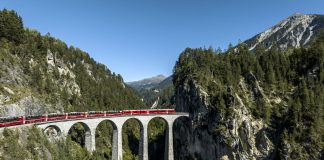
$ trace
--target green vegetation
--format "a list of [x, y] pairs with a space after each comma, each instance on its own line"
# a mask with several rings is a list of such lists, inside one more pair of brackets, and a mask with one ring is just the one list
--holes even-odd
[[129, 160], [138, 159], [139, 159], [139, 145], [140, 133], [140, 129], [141, 127], [139, 122], [135, 119], [130, 119], [125, 122], [122, 128], [123, 144], [123, 149], [125, 152], [123, 155], [123, 159]]
[[[59, 139], [52, 141], [49, 140], [40, 129], [33, 127], [16, 130], [5, 129], [0, 137], [0, 159], [50, 159], [59, 160], [82, 159], [88, 160], [111, 159], [112, 146], [112, 125], [106, 121], [100, 124], [96, 132], [96, 151], [91, 154], [83, 147], [79, 144], [84, 144], [84, 139], [79, 137], [85, 136], [83, 135], [84, 130], [81, 124], [74, 125], [72, 130], [77, 130], [77, 132], [72, 132], [66, 140]], [[123, 128], [123, 143], [128, 145], [122, 146], [125, 152], [122, 158], [130, 160], [138, 158], [138, 153], [139, 125], [136, 120], [128, 120]], [[164, 133], [165, 124], [159, 127], [151, 124], [156, 123], [160, 124], [164, 121], [155, 119], [151, 123], [149, 129], [153, 136], [162, 135], [158, 132], [162, 129]], [[149, 156], [152, 159], [163, 159], [163, 153], [158, 152], [160, 157], [154, 154]], [[159, 140], [158, 144], [164, 144], [163, 141]], [[155, 140], [150, 136], [150, 141]]]
[[113, 159], [111, 158], [112, 154], [112, 138], [113, 132], [112, 134], [113, 127], [110, 122], [106, 121], [100, 123], [96, 131], [96, 150], [93, 154], [98, 157], [101, 157], [98, 159]]
[[93, 158], [91, 156], [84, 148], [80, 147], [80, 145], [73, 141], [69, 138], [65, 141], [61, 140], [57, 140], [54, 142], [50, 142], [47, 137], [43, 134], [41, 130], [35, 127], [30, 128], [24, 128], [21, 130], [14, 130], [4, 129], [3, 135], [0, 139], [0, 143], [2, 147], [0, 149], [1, 154], [0, 159], [34, 159], [38, 160], [43, 159], [66, 160], [72, 159], [95, 159], [95, 157]]
[[157, 104], [156, 108], [175, 108], [174, 88], [172, 82], [172, 76], [171, 76], [169, 77], [168, 77], [159, 83], [157, 84], [154, 83], [152, 84], [141, 86], [142, 85], [137, 86], [133, 84], [129, 84], [142, 96], [144, 103], [148, 106], [152, 106], [158, 99], [158, 106]]
[[16, 43], [20, 43], [22, 40], [24, 36], [24, 32], [22, 19], [21, 17], [17, 15], [17, 13], [13, 11], [9, 11], [5, 9], [4, 10], [0, 12], [0, 38], [5, 38], [10, 41], [12, 41]]
[[[255, 119], [263, 120], [270, 128], [271, 139], [275, 146], [275, 155], [277, 159], [285, 157], [288, 143], [290, 147], [289, 158], [294, 159], [317, 159], [323, 150], [323, 139], [324, 69], [324, 32], [308, 48], [290, 49], [286, 51], [281, 51], [274, 45], [267, 51], [261, 44], [252, 53], [245, 44], [241, 44], [236, 48], [230, 47], [226, 54], [210, 49], [186, 49], [181, 54], [174, 69], [173, 82], [175, 88], [169, 88], [161, 95], [162, 104], [174, 106], [174, 98], [171, 93], [186, 83], [195, 83], [207, 90], [211, 104], [210, 110], [225, 115], [225, 120], [233, 116], [232, 108], [234, 99], [232, 92], [238, 93]], [[79, 111], [141, 108], [145, 106], [133, 90], [125, 85], [121, 76], [112, 72], [105, 66], [96, 62], [85, 52], [72, 46], [68, 46], [60, 40], [53, 38], [50, 34], [42, 35], [37, 31], [29, 29], [24, 29], [22, 20], [15, 11], [2, 10], [0, 14], [0, 78], [5, 76], [11, 71], [22, 79], [16, 79], [0, 84], [0, 93], [6, 93], [2, 86], [9, 86], [17, 92], [10, 102], [13, 102], [25, 97], [27, 93], [34, 97], [44, 100], [53, 106], [59, 105], [63, 107], [65, 111]], [[57, 159], [111, 159], [111, 140], [112, 126], [107, 122], [99, 126], [96, 132], [97, 151], [91, 155], [82, 146], [84, 142], [84, 128], [77, 124], [71, 129], [69, 138], [65, 141], [59, 140], [51, 142], [36, 128], [27, 129], [22, 135], [20, 131], [5, 130], [0, 140], [0, 159], [50, 159]], [[138, 145], [140, 126], [136, 121], [130, 120], [123, 126], [124, 159], [138, 159]], [[162, 148], [166, 125], [160, 120], [153, 120], [149, 127], [149, 141], [153, 144], [158, 142], [158, 148]], [[247, 89], [253, 90], [252, 101], [245, 97], [240, 84], [242, 80], [247, 83]], [[220, 122], [214, 134], [224, 134], [227, 128]], [[156, 153], [150, 153], [151, 157], [160, 156]], [[272, 99], [281, 98], [278, 103]], [[231, 138], [226, 143], [231, 144]], [[258, 88], [262, 88], [262, 93]]]
[[[25, 97], [30, 96], [40, 99], [51, 106], [55, 112], [62, 112], [61, 107], [67, 112], [76, 111], [118, 110], [127, 109], [146, 108], [145, 104], [141, 101], [138, 94], [132, 89], [123, 83], [123, 79], [120, 75], [110, 71], [105, 65], [98, 63], [85, 52], [72, 46], [68, 46], [60, 40], [53, 37], [49, 34], [41, 35], [38, 31], [30, 29], [24, 29], [23, 22], [20, 16], [14, 11], [2, 10], [0, 13], [0, 79], [12, 74], [15, 77], [10, 77], [0, 85], [0, 94], [8, 94], [2, 87], [9, 87], [16, 93], [10, 96], [10, 100], [6, 104], [14, 103]], [[4, 150], [7, 154], [0, 154], [3, 159], [50, 159], [42, 156], [49, 156], [55, 159], [111, 159], [111, 145], [112, 127], [108, 122], [100, 125], [96, 131], [97, 149], [91, 156], [84, 148], [84, 136], [85, 131], [82, 125], [78, 124], [74, 125], [70, 132], [70, 137], [65, 141], [60, 141], [53, 144], [49, 143], [43, 135], [34, 129], [26, 131], [29, 139], [22, 139], [22, 141], [18, 141], [22, 135], [18, 136], [18, 132], [10, 131], [5, 131], [1, 144], [0, 150]], [[125, 140], [124, 146], [125, 150], [125, 159], [133, 159], [137, 157], [139, 151], [135, 152], [134, 147], [138, 140], [139, 128], [135, 125], [126, 124], [127, 132], [123, 136]]]
[[[139, 91], [139, 95], [140, 93], [142, 95], [144, 99], [144, 103], [148, 106], [152, 106], [157, 99], [159, 98], [157, 107], [155, 108], [175, 108], [174, 87], [173, 89], [172, 81], [171, 84], [165, 88], [158, 88], [160, 87], [149, 89], [144, 89]], [[159, 93], [155, 92], [155, 90], [159, 90]]]
[[[65, 111], [104, 110], [131, 108], [139, 108], [143, 105], [133, 90], [124, 85], [122, 77], [118, 74], [113, 73], [105, 66], [96, 62], [86, 53], [72, 46], [69, 47], [63, 42], [50, 36], [50, 34], [43, 36], [38, 31], [27, 29], [23, 29], [23, 24], [21, 18], [13, 11], [4, 10], [0, 12], [0, 37], [1, 41], [0, 50], [0, 60], [7, 64], [9, 68], [14, 68], [14, 66], [18, 66], [23, 70], [23, 74], [27, 76], [25, 83], [30, 86], [31, 90], [36, 97], [44, 98], [50, 103], [54, 105], [61, 101]], [[51, 60], [53, 64], [46, 62]]]
[[[323, 136], [324, 130], [323, 126], [324, 82], [324, 33], [322, 33], [313, 44], [306, 48], [291, 49], [287, 51], [279, 51], [275, 45], [268, 50], [261, 46], [250, 52], [245, 44], [241, 44], [236, 48], [231, 48], [225, 53], [216, 53], [212, 48], [206, 49], [201, 48], [195, 49], [188, 48], [183, 51], [178, 60], [174, 69], [173, 82], [176, 90], [184, 84], [189, 83], [194, 83], [206, 89], [211, 103], [210, 110], [217, 112], [229, 119], [232, 115], [232, 108], [235, 98], [232, 92], [240, 95], [255, 119], [262, 119], [271, 127], [272, 139], [276, 146], [276, 157], [281, 157], [286, 153], [283, 153], [284, 147], [288, 142], [291, 146], [291, 159], [317, 159], [321, 153], [323, 148]], [[246, 97], [240, 84], [242, 80], [246, 82], [248, 89], [253, 90], [252, 94], [253, 100], [249, 101]], [[219, 123], [219, 128], [214, 133], [221, 134], [226, 128]], [[282, 101], [277, 102], [273, 99], [280, 97]], [[278, 137], [283, 137], [279, 140], [274, 140]], [[260, 91], [258, 87], [262, 88]]]
[[150, 159], [159, 160], [164, 160], [165, 146], [166, 130], [168, 126], [166, 121], [160, 118], [155, 118], [151, 120], [148, 127], [148, 131], [149, 149], [149, 157]]

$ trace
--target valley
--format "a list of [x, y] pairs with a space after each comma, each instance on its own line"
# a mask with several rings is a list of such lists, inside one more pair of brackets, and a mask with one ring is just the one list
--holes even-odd
[[[160, 75], [133, 82], [125, 82], [122, 75], [110, 70], [107, 66], [98, 62], [88, 53], [48, 34], [42, 35], [39, 31], [25, 27], [23, 20], [16, 11], [4, 9], [0, 11], [0, 115], [3, 120], [14, 117], [28, 117], [44, 115], [82, 115], [82, 120], [76, 120], [73, 124], [65, 118], [70, 126], [64, 129], [67, 136], [63, 138], [50, 138], [38, 127], [18, 127], [18, 129], [4, 129], [0, 138], [0, 159], [113, 159], [113, 151], [116, 144], [114, 138], [118, 132], [119, 141], [123, 143], [119, 148], [120, 155], [117, 159], [155, 159], [200, 160], [219, 159], [223, 160], [268, 159], [323, 159], [324, 59], [324, 16], [319, 14], [294, 14], [268, 29], [234, 46], [230, 45], [225, 51], [219, 51], [211, 47], [184, 48], [174, 65], [172, 75]], [[85, 125], [87, 121], [95, 122], [96, 118], [87, 120], [89, 113], [114, 113], [121, 117], [108, 117], [108, 121], [98, 123], [91, 134], [96, 150], [92, 152], [87, 145], [91, 125]], [[166, 120], [167, 114], [174, 115], [184, 113], [184, 118]], [[147, 144], [147, 157], [143, 158], [143, 138]], [[123, 120], [120, 126], [110, 122], [119, 118]], [[141, 120], [153, 115], [149, 121]], [[175, 155], [165, 154], [170, 153], [171, 147]], [[58, 132], [49, 132], [54, 135]], [[139, 113], [139, 117], [133, 116]]]

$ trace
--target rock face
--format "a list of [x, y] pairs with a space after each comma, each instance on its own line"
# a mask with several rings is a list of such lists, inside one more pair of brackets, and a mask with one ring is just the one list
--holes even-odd
[[[65, 76], [69, 78], [63, 79], [61, 80], [63, 81], [58, 82], [58, 85], [64, 86], [69, 94], [75, 94], [79, 96], [80, 96], [80, 88], [76, 82], [75, 77], [76, 77], [74, 73], [69, 69], [73, 67], [73, 66], [65, 64], [64, 61], [54, 56], [56, 55], [52, 53], [51, 50], [47, 50], [47, 58], [46, 56], [48, 68], [48, 72], [53, 72], [56, 70], [58, 71], [60, 76]], [[89, 66], [87, 63], [87, 72], [92, 72], [88, 70]]]
[[[0, 61], [0, 117], [30, 115], [38, 115], [42, 114], [51, 113], [64, 112], [64, 107], [60, 98], [54, 102], [50, 102], [43, 96], [33, 90], [30, 81], [32, 73], [27, 74], [23, 71], [24, 67], [18, 62], [23, 60], [22, 59], [13, 55], [8, 54], [9, 57]], [[41, 73], [44, 79], [50, 77], [45, 77], [51, 75], [56, 75], [60, 77], [60, 79], [56, 81], [53, 77], [51, 80], [52, 85], [59, 86], [60, 91], [66, 90], [67, 94], [81, 97], [80, 88], [76, 81], [76, 76], [72, 69], [73, 69], [73, 65], [65, 63], [62, 59], [57, 58], [55, 53], [48, 49], [46, 57], [45, 56], [43, 60], [48, 67], [42, 72], [47, 72], [47, 74]], [[39, 65], [40, 62], [34, 61], [32, 57], [29, 61], [29, 67], [31, 70], [31, 72], [35, 72], [35, 66]], [[88, 64], [87, 72], [90, 72], [90, 68]]]
[[59, 104], [59, 103], [53, 106], [53, 105], [48, 104], [41, 100], [35, 97], [29, 96], [28, 96], [21, 99], [17, 102], [9, 104], [2, 105], [1, 108], [0, 116], [2, 117], [5, 116], [20, 116], [27, 115], [25, 116], [34, 115], [40, 115], [46, 113], [64, 112], [63, 106]]
[[[31, 90], [30, 81], [30, 76], [23, 71], [23, 67], [17, 63], [21, 60], [19, 57], [11, 56], [10, 58], [0, 61], [0, 100], [0, 117], [30, 115], [38, 115], [47, 113], [64, 112], [63, 104], [61, 104], [61, 100], [51, 104], [42, 97], [36, 94]], [[56, 58], [54, 54], [49, 50], [47, 50], [47, 54], [44, 60], [47, 64], [47, 72], [51, 73], [55, 71], [59, 71], [59, 76], [70, 76], [67, 78], [62, 78], [61, 81], [54, 81], [53, 79], [53, 84], [64, 87], [70, 95], [71, 94], [80, 95], [80, 89], [75, 80], [75, 75], [60, 59]], [[35, 62], [32, 58], [29, 61], [30, 68], [34, 67], [39, 62]], [[7, 59], [13, 59], [11, 62]]]
[[13, 83], [19, 85], [26, 85], [26, 78], [27, 78], [23, 73], [22, 69], [18, 66], [14, 65], [8, 61], [1, 61], [0, 59], [0, 67], [1, 65], [0, 74], [0, 84], [5, 83]]
[[[176, 111], [189, 112], [191, 119], [175, 122], [175, 149], [180, 152], [174, 154], [176, 159], [201, 159], [205, 160], [216, 159], [246, 160], [255, 159], [295, 159], [301, 157], [305, 159], [319, 159], [323, 152], [321, 147], [310, 145], [310, 140], [314, 138], [312, 143], [316, 145], [318, 131], [311, 132], [308, 119], [299, 120], [293, 117], [301, 117], [310, 113], [306, 109], [300, 112], [301, 104], [297, 95], [301, 93], [305, 98], [310, 90], [315, 91], [318, 81], [305, 82], [301, 83], [305, 76], [309, 79], [316, 78], [321, 74], [318, 69], [322, 67], [321, 52], [323, 35], [319, 31], [324, 28], [324, 15], [314, 15], [294, 14], [280, 23], [244, 42], [232, 51], [230, 50], [223, 55], [206, 49], [186, 49], [181, 53], [174, 69], [173, 79], [175, 90]], [[304, 47], [311, 52], [302, 52], [314, 58], [312, 60], [302, 57], [298, 60], [287, 58], [293, 65], [297, 61], [303, 61], [299, 67], [304, 71], [295, 75], [296, 82], [289, 77], [282, 76], [288, 72], [274, 60], [280, 57], [278, 53], [287, 53], [282, 50]], [[270, 49], [275, 43], [280, 49], [271, 53]], [[292, 132], [301, 137], [305, 138], [305, 140], [294, 139]], [[310, 119], [316, 119], [318, 108], [316, 108]], [[303, 108], [312, 108], [307, 99]], [[278, 75], [273, 75], [273, 68], [277, 68]], [[290, 65], [290, 70], [298, 70], [293, 68], [297, 66]], [[290, 131], [296, 128], [304, 128], [298, 131]], [[285, 80], [278, 80], [278, 77], [284, 77]], [[257, 62], [252, 62], [253, 58], [257, 58]], [[257, 52], [249, 52], [248, 48]], [[317, 45], [316, 49], [313, 48], [315, 43]], [[319, 107], [323, 104], [314, 104]], [[315, 94], [321, 94], [321, 90]], [[321, 101], [316, 99], [314, 103]], [[295, 49], [299, 51], [304, 49]], [[269, 59], [273, 56], [273, 60]]]
[[251, 50], [255, 49], [258, 45], [263, 44], [267, 48], [269, 48], [276, 43], [280, 49], [284, 50], [290, 47], [300, 47], [307, 44], [313, 40], [320, 31], [320, 30], [324, 28], [324, 15], [308, 14], [301, 14], [297, 13], [293, 15], [282, 21], [276, 25], [257, 35], [245, 41], [249, 48]]
[[[211, 105], [209, 96], [206, 89], [198, 85], [195, 81], [187, 80], [184, 84], [176, 89], [176, 99], [177, 103], [176, 107], [177, 111], [186, 112], [190, 112], [190, 120], [186, 122], [182, 121], [175, 124], [176, 132], [175, 138], [178, 145], [182, 146], [178, 154], [176, 154], [176, 159], [201, 159], [205, 160], [216, 159], [235, 159], [239, 160], [248, 159], [263, 159], [270, 156], [273, 149], [273, 144], [269, 139], [267, 133], [267, 127], [262, 120], [255, 120], [243, 102], [242, 97], [238, 93], [234, 93], [231, 88], [227, 88], [228, 96], [228, 107], [231, 111], [232, 115], [228, 116], [215, 110], [215, 106]], [[259, 96], [263, 94], [261, 89], [256, 86], [248, 90], [246, 86], [253, 85], [253, 82], [247, 83], [242, 77], [241, 87], [242, 91], [247, 93], [244, 95], [251, 97], [255, 94]], [[244, 78], [247, 79], [254, 77], [252, 73]]]

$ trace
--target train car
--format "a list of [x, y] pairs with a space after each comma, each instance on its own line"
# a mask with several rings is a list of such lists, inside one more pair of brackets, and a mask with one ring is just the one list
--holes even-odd
[[123, 115], [137, 115], [150, 114], [150, 110], [146, 109], [142, 109], [144, 110], [124, 110], [122, 111]]
[[52, 121], [63, 120], [68, 118], [68, 114], [66, 113], [51, 113], [47, 115], [47, 121]]
[[132, 112], [132, 110], [123, 110], [122, 113], [124, 115], [130, 115]]
[[175, 109], [152, 109], [148, 110], [149, 112], [149, 114], [171, 114], [176, 113]]
[[47, 121], [47, 115], [43, 116], [45, 115], [37, 115], [35, 116], [26, 116], [25, 119], [25, 124], [36, 123]]
[[173, 109], [144, 109], [142, 110], [123, 110], [122, 113], [124, 115], [138, 115], [153, 114], [172, 114], [177, 112]]
[[159, 114], [160, 110], [161, 109], [151, 109], [150, 111], [149, 109], [149, 114]]
[[106, 112], [104, 111], [92, 111], [88, 112], [87, 118], [88, 117], [102, 117], [106, 116]]
[[106, 116], [122, 116], [123, 115], [122, 111], [106, 111]]
[[87, 118], [88, 114], [87, 112], [72, 112], [68, 113], [68, 119], [76, 119], [83, 118]]
[[4, 117], [0, 118], [0, 127], [7, 127], [12, 126], [25, 124], [25, 118], [24, 116], [20, 116], [18, 117]]
[[123, 110], [122, 113], [122, 115], [137, 115], [141, 114], [141, 110]]
[[158, 114], [171, 114], [176, 113], [175, 109], [159, 109], [158, 112]]
[[140, 114], [150, 114], [150, 110], [148, 109], [144, 110], [140, 110]]

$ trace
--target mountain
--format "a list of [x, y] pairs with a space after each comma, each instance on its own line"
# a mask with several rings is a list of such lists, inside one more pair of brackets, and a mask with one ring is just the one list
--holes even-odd
[[176, 106], [176, 110], [182, 112], [188, 112], [190, 118], [186, 121], [176, 123], [174, 128], [175, 132], [174, 136], [179, 145], [175, 147], [177, 151], [175, 159], [200, 159], [204, 160], [215, 159], [268, 159], [272, 160], [281, 159], [323, 159], [323, 143], [324, 130], [323, 126], [324, 94], [324, 32], [305, 49], [297, 48], [289, 52], [272, 49], [268, 50], [264, 49], [258, 54], [248, 50], [239, 50], [237, 54], [224, 53], [219, 55], [212, 50], [187, 48], [179, 57], [174, 70], [173, 79]]
[[144, 89], [148, 89], [152, 88], [156, 86], [165, 79], [168, 78], [163, 75], [159, 75], [152, 77], [143, 79], [138, 81], [131, 82], [127, 82], [128, 85], [139, 91]]
[[[177, 111], [189, 113], [189, 119], [177, 122], [174, 127], [174, 137], [177, 141], [175, 159], [199, 159], [203, 160], [216, 159], [234, 159], [238, 160], [253, 159], [265, 159], [269, 160], [286, 159], [312, 159], [316, 160], [323, 159], [323, 144], [324, 130], [323, 126], [324, 104], [324, 30], [316, 35], [304, 48], [292, 48], [288, 51], [275, 48], [267, 49], [263, 47], [258, 48], [257, 52], [248, 48], [243, 44], [238, 47], [235, 54], [228, 52], [219, 54], [212, 49], [194, 48], [186, 48], [180, 55], [174, 68], [173, 81], [175, 102]], [[300, 40], [296, 37], [290, 36], [295, 39], [288, 42], [299, 42], [299, 45], [304, 45], [306, 41]], [[296, 15], [288, 19], [295, 19]], [[279, 32], [286, 33], [286, 29]], [[282, 23], [291, 23], [287, 20]], [[309, 28], [317, 25], [308, 25]]]
[[310, 43], [319, 34], [320, 30], [324, 28], [324, 15], [312, 14], [301, 14], [297, 13], [280, 22], [274, 26], [243, 42], [248, 45], [248, 47], [251, 51], [261, 44], [265, 46], [265, 48], [269, 48], [275, 44], [281, 49], [284, 50], [291, 47], [295, 48], [298, 47], [304, 46]]
[[[147, 92], [142, 92], [142, 94], [147, 100], [149, 102], [152, 104], [151, 108], [175, 108], [174, 91], [173, 83], [172, 80], [172, 76], [169, 76], [164, 80], [160, 82], [160, 83], [150, 90], [145, 91]], [[151, 92], [153, 91], [154, 93]]]
[[[271, 48], [275, 43], [281, 50], [285, 50], [289, 48], [297, 48], [303, 46], [308, 46], [308, 44], [316, 39], [322, 29], [324, 29], [324, 15], [314, 14], [300, 14], [296, 13], [263, 32], [260, 33], [245, 41], [244, 42], [247, 46], [249, 50], [254, 50], [259, 47], [263, 47], [267, 49]], [[174, 107], [175, 105], [174, 92], [173, 94], [174, 88], [172, 82], [172, 76], [167, 78], [161, 75], [156, 77], [148, 78], [139, 81], [126, 83], [138, 91], [148, 106], [152, 106], [157, 107], [153, 104], [155, 104]]]
[[[292, 31], [287, 27], [279, 27], [280, 34], [270, 29], [269, 33], [257, 36], [249, 48], [240, 48], [236, 54], [226, 53], [219, 54], [211, 49], [197, 49], [187, 48], [180, 55], [176, 63], [172, 77], [164, 77], [159, 80], [143, 82], [140, 86], [146, 95], [151, 96], [153, 92], [158, 93], [158, 104], [171, 104], [178, 111], [190, 113], [189, 119], [180, 119], [174, 122], [174, 149], [175, 159], [200, 159], [204, 160], [215, 159], [323, 159], [323, 142], [324, 66], [324, 33], [318, 34], [318, 26], [322, 20], [316, 16], [306, 20], [309, 33], [298, 28], [302, 23], [296, 25], [297, 29]], [[42, 35], [37, 31], [24, 28], [22, 20], [14, 11], [2, 10], [0, 16], [0, 116], [34, 115], [55, 112], [102, 110], [133, 108], [140, 108], [143, 104], [140, 100], [140, 96], [125, 84], [121, 75], [116, 74], [103, 65], [96, 62], [85, 52], [72, 46], [67, 46], [64, 42], [49, 35]], [[32, 128], [16, 131], [5, 129], [0, 139], [0, 159], [111, 159], [111, 144], [112, 126], [107, 123], [102, 123], [96, 131], [96, 145], [97, 151], [91, 154], [79, 145], [84, 143], [85, 131], [81, 123], [73, 126], [66, 141], [55, 141], [50, 143], [42, 131]], [[124, 159], [137, 159], [139, 138], [140, 126], [134, 119], [125, 123], [123, 134], [123, 145]], [[156, 143], [165, 140], [166, 124], [152, 122], [149, 126], [149, 150], [157, 153], [163, 150], [164, 144]], [[288, 52], [274, 48], [269, 49], [260, 47], [257, 54], [250, 48], [261, 43], [266, 43], [263, 37], [267, 37], [269, 43], [277, 40], [275, 35], [286, 35], [292, 35], [280, 45], [289, 47], [290, 40], [293, 47], [297, 47]], [[302, 49], [298, 47], [305, 44], [309, 47]], [[156, 156], [149, 159], [164, 159]], [[290, 26], [296, 26], [289, 19]], [[298, 18], [302, 21], [308, 18]], [[298, 30], [299, 36], [294, 35]]]
[[155, 87], [161, 90], [167, 88], [172, 85], [172, 76], [170, 76], [166, 78], [158, 84], [159, 85]]
[[171, 103], [171, 101], [173, 94], [172, 76], [166, 77], [162, 75], [160, 75], [153, 77], [149, 78], [145, 78], [145, 79], [133, 82], [128, 82], [127, 84], [134, 88], [141, 95], [143, 100], [147, 105], [148, 107], [155, 108], [174, 108], [174, 103]]

